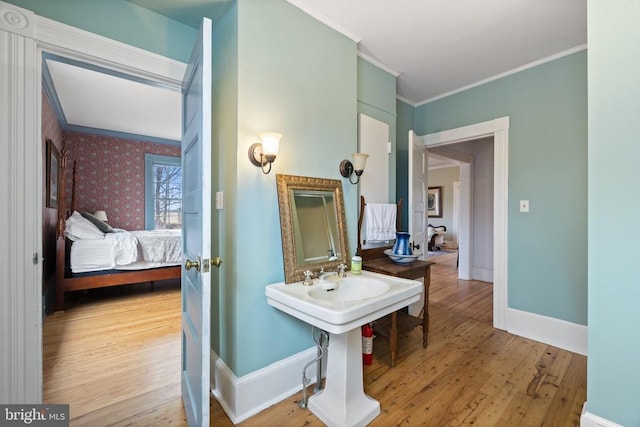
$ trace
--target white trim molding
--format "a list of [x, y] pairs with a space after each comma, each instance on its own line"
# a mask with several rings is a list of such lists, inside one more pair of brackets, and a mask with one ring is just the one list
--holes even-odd
[[508, 290], [507, 276], [508, 268], [507, 252], [508, 238], [508, 167], [509, 137], [509, 116], [492, 120], [422, 136], [425, 146], [429, 149], [450, 144], [493, 136], [494, 140], [494, 230], [493, 281], [494, 285], [493, 298], [493, 324], [495, 328], [506, 330], [506, 316], [508, 304], [507, 296]]
[[186, 64], [163, 56], [92, 33], [46, 18], [37, 16], [37, 23], [35, 36], [41, 49], [66, 57], [111, 69], [130, 75], [158, 82], [173, 88], [181, 88], [182, 81], [186, 68]]
[[[268, 366], [238, 378], [218, 356], [215, 352], [211, 352], [212, 394], [220, 404], [233, 423], [237, 424], [260, 412], [268, 407], [285, 399], [302, 390], [302, 371], [305, 365], [317, 357], [317, 348], [313, 347], [272, 364]], [[307, 368], [307, 377], [314, 383], [316, 379], [316, 365], [312, 365]], [[323, 372], [326, 371], [326, 357], [323, 364]]]
[[514, 334], [586, 356], [587, 354], [587, 326], [577, 324], [563, 320], [523, 311], [511, 308], [509, 308], [507, 314], [507, 331]]
[[580, 427], [624, 427], [621, 425], [616, 423], [596, 415], [588, 412], [587, 407], [588, 402], [584, 402], [582, 414], [580, 420]]
[[[482, 85], [526, 70], [561, 58], [587, 49], [587, 44], [583, 44], [531, 62], [518, 67], [495, 75], [490, 77], [435, 96], [419, 102], [412, 104], [415, 107], [421, 106], [435, 101]], [[411, 103], [411, 101], [406, 101], [407, 103]]]
[[0, 74], [0, 139], [4, 152], [0, 159], [0, 168], [3, 184], [0, 188], [0, 216], [3, 220], [2, 233], [5, 241], [0, 250], [0, 349], [0, 403], [39, 403], [42, 399], [42, 215], [42, 145], [38, 117], [40, 111], [37, 92], [39, 75], [34, 37], [36, 18], [32, 12], [0, 1], [0, 61], [3, 70]]

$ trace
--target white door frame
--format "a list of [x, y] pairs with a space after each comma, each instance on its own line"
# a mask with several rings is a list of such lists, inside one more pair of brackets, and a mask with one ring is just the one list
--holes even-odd
[[506, 317], [508, 305], [508, 269], [507, 256], [508, 234], [508, 154], [509, 132], [509, 116], [423, 136], [423, 140], [427, 148], [467, 141], [493, 136], [494, 140], [494, 231], [493, 267], [494, 273], [493, 296], [493, 324], [495, 328], [507, 330]]
[[[14, 314], [7, 318], [9, 326], [0, 331], [0, 344], [13, 350], [5, 356], [0, 356], [0, 377], [11, 379], [5, 383], [11, 390], [0, 386], [0, 401], [8, 403], [41, 402], [43, 385], [42, 374], [42, 303], [41, 296], [42, 282], [41, 265], [33, 265], [30, 254], [35, 252], [41, 260], [42, 224], [42, 166], [41, 155], [42, 52], [46, 51], [161, 83], [170, 87], [180, 88], [187, 64], [36, 15], [31, 11], [0, 1], [0, 41], [8, 39], [9, 52], [0, 54], [9, 66], [7, 72], [0, 76], [0, 85], [12, 88], [12, 97], [0, 100], [0, 118], [0, 129], [12, 130], [7, 137], [11, 153], [26, 154], [20, 158], [9, 158], [13, 165], [9, 173], [14, 182], [5, 200], [11, 202], [17, 218], [10, 226], [22, 234], [9, 235], [8, 247], [20, 257], [14, 262], [10, 262], [0, 278], [11, 278], [5, 281], [10, 298], [2, 298], [9, 305], [2, 313]], [[17, 106], [18, 101], [25, 105]]]
[[461, 188], [461, 181], [459, 180], [453, 182], [453, 210], [452, 227], [454, 231], [453, 241], [457, 249], [459, 249], [459, 232], [460, 222]]

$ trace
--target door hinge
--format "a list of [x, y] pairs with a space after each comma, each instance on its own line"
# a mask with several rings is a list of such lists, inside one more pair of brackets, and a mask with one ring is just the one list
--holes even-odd
[[37, 265], [38, 263], [38, 254], [36, 251], [33, 255], [33, 256], [32, 260], [34, 265]]

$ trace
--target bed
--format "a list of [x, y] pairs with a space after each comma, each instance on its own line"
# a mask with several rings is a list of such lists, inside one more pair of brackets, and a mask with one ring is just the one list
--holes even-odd
[[90, 214], [78, 212], [77, 199], [77, 191], [78, 185], [75, 161], [73, 166], [71, 192], [71, 207], [66, 206], [65, 188], [67, 154], [64, 147], [61, 152], [59, 178], [59, 191], [58, 212], [56, 236], [56, 270], [55, 311], [64, 309], [65, 293], [73, 291], [147, 282], [181, 278], [181, 254], [182, 242], [179, 230], [152, 230], [130, 231], [114, 229], [104, 223], [94, 221]]

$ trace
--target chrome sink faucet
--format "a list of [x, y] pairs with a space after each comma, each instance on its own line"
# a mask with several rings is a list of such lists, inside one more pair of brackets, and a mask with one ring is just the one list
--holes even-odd
[[342, 278], [346, 277], [346, 265], [342, 263], [338, 266], [338, 277]]
[[331, 276], [335, 276], [339, 278], [343, 278], [346, 277], [346, 265], [341, 263], [338, 267], [338, 271], [334, 272], [325, 272], [324, 268], [321, 268], [320, 273], [319, 271], [318, 278], [321, 280], [325, 280], [329, 277]]
[[305, 277], [303, 283], [302, 281], [302, 285], [306, 286], [310, 286], [313, 285], [312, 274], [313, 273], [309, 270], [306, 270], [304, 273]]
[[338, 274], [339, 273], [333, 272], [325, 272], [324, 268], [322, 267], [321, 267], [318, 277], [321, 280], [325, 280], [330, 276], [337, 276]]

